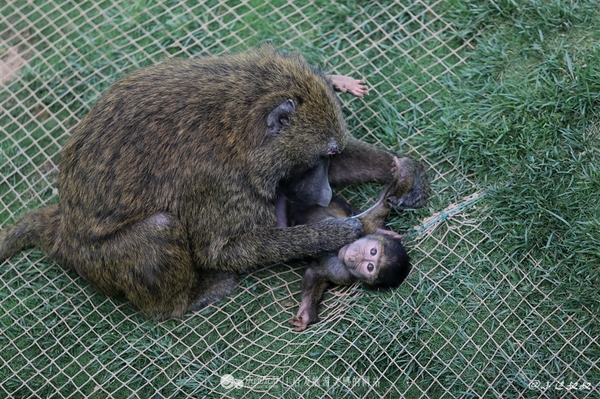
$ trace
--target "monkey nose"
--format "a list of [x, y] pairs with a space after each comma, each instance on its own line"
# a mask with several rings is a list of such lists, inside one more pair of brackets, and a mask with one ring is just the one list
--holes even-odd
[[334, 138], [332, 138], [328, 145], [327, 157], [328, 156], [333, 156], [339, 153], [339, 148], [337, 143]]
[[350, 251], [346, 251], [346, 254], [347, 260], [351, 261], [351, 262], [355, 263], [361, 259], [360, 254], [354, 251], [348, 250]]

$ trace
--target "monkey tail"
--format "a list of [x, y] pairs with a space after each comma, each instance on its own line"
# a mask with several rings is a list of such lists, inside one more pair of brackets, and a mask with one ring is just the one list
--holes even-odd
[[25, 213], [19, 217], [15, 223], [0, 231], [0, 262], [11, 257], [26, 248], [33, 247], [37, 247], [43, 249], [47, 254], [51, 253], [56, 238], [56, 234], [59, 222], [60, 211], [57, 204], [39, 208]]

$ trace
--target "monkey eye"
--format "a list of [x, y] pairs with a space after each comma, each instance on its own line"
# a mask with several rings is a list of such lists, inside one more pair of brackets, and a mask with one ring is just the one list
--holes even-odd
[[372, 248], [370, 251], [370, 253], [373, 257], [374, 256], [377, 254], [377, 250], [376, 248]]
[[370, 272], [372, 272], [374, 269], [374, 265], [373, 263], [369, 263], [367, 266], [367, 270]]

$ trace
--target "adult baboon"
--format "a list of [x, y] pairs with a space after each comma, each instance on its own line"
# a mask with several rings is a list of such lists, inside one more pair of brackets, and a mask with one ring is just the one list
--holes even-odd
[[345, 218], [292, 227], [276, 227], [275, 205], [280, 197], [300, 203], [328, 205], [332, 195], [329, 181], [335, 184], [358, 183], [369, 180], [390, 181], [389, 167], [393, 154], [350, 138], [330, 79], [309, 66], [300, 55], [279, 53], [268, 45], [245, 53], [184, 60], [172, 60], [133, 72], [111, 86], [74, 130], [60, 157], [59, 203], [27, 212], [0, 234], [0, 260], [8, 257], [28, 246], [38, 246], [60, 264], [74, 269], [102, 293], [125, 296], [149, 316], [176, 317], [230, 293], [239, 272], [258, 265], [279, 262], [338, 249], [362, 235], [361, 222], [355, 218]]

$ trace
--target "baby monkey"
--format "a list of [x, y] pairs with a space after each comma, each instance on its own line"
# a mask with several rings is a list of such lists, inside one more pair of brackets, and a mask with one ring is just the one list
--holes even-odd
[[328, 207], [314, 206], [308, 209], [297, 210], [291, 205], [289, 212], [289, 223], [293, 225], [312, 223], [322, 220], [345, 217], [355, 216], [361, 220], [366, 235], [358, 240], [341, 248], [337, 254], [332, 253], [312, 262], [305, 271], [302, 282], [302, 300], [299, 311], [290, 321], [298, 332], [305, 330], [309, 324], [314, 323], [318, 320], [317, 307], [325, 290], [330, 283], [338, 285], [349, 285], [359, 280], [366, 286], [372, 288], [396, 288], [405, 280], [411, 269], [409, 258], [401, 242], [402, 236], [392, 231], [384, 229], [384, 222], [390, 210], [389, 202], [391, 198], [401, 198], [412, 189], [416, 179], [421, 179], [423, 171], [415, 168], [415, 162], [408, 158], [399, 159], [395, 156], [392, 171], [396, 178], [380, 195], [375, 205], [359, 215], [354, 207], [335, 196]]

